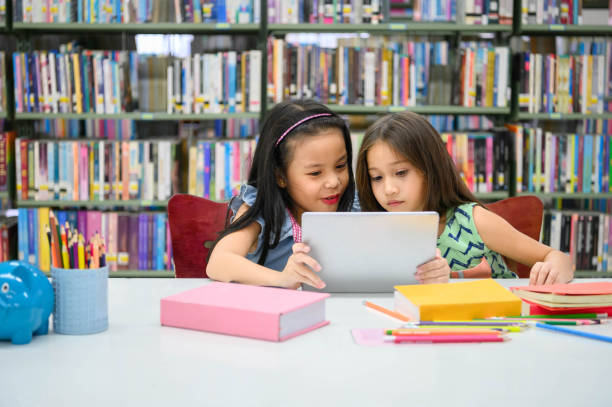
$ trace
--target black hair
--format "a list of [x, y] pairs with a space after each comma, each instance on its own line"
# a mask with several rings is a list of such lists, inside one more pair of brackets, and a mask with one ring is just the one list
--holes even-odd
[[[338, 211], [350, 211], [355, 196], [355, 184], [353, 172], [350, 164], [352, 160], [352, 146], [349, 130], [344, 120], [325, 106], [311, 100], [284, 101], [276, 105], [268, 113], [262, 125], [247, 183], [257, 188], [257, 195], [254, 203], [248, 210], [232, 223], [226, 221], [226, 225], [208, 254], [212, 253], [217, 242], [225, 236], [248, 226], [260, 215], [264, 220], [262, 250], [258, 264], [263, 265], [270, 249], [278, 246], [282, 223], [285, 218], [287, 208], [292, 209], [295, 205], [285, 188], [280, 188], [277, 182], [279, 176], [286, 179], [286, 172], [295, 152], [288, 141], [318, 134], [322, 130], [333, 128], [341, 130], [346, 148], [349, 177], [348, 186], [339, 200]], [[329, 113], [329, 116], [318, 117], [304, 122], [288, 133], [277, 147], [276, 143], [280, 136], [291, 127], [303, 119], [319, 113]]]

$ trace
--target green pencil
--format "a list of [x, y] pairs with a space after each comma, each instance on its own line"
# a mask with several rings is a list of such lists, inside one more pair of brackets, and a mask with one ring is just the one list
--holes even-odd
[[517, 316], [506, 317], [508, 318], [535, 318], [558, 319], [594, 319], [607, 318], [609, 314], [605, 313], [578, 313], [576, 314], [566, 314], [544, 315], [539, 315]]

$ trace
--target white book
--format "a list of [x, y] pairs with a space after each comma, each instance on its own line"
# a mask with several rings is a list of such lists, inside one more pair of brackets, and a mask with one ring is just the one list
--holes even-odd
[[201, 93], [201, 79], [202, 81], [201, 73], [201, 69], [200, 54], [196, 53], [193, 57], [193, 86], [194, 108], [194, 113], [202, 113], [203, 107], [203, 97]]
[[535, 149], [534, 182], [534, 186], [535, 192], [543, 192], [541, 188], [542, 184], [542, 132], [542, 128], [537, 128], [535, 135]]
[[98, 173], [93, 176], [97, 176], [97, 181], [98, 189], [97, 194], [100, 201], [104, 200], [104, 195], [105, 173], [105, 141], [101, 139], [98, 143]]
[[173, 84], [174, 83], [173, 78], [173, 67], [174, 66], [170, 65], [167, 68], [167, 113], [170, 114], [174, 112]]
[[597, 91], [596, 100], [597, 98], [596, 107], [597, 105], [596, 113], [603, 113], [604, 109], [604, 91], [606, 86], [606, 82], [604, 80], [606, 68], [604, 55], [597, 55], [595, 58], [595, 63], [598, 65], [597, 76], [595, 83], [597, 83]]
[[58, 54], [57, 56], [59, 60], [59, 78], [58, 82], [60, 86], [59, 104], [60, 112], [63, 113], [68, 113], [67, 106], [66, 79], [65, 57], [64, 59], [63, 54]]
[[542, 103], [542, 95], [543, 91], [542, 86], [542, 78], [543, 74], [542, 63], [543, 61], [542, 54], [535, 54], [535, 81], [534, 85], [535, 99], [534, 113], [539, 113], [542, 109], [541, 107]]
[[185, 73], [185, 82], [186, 86], [183, 90], [183, 112], [188, 114], [192, 112], [193, 102], [193, 84], [191, 71], [192, 63], [190, 56], [183, 59], [183, 65]]
[[251, 50], [249, 53], [249, 67], [250, 71], [249, 84], [249, 112], [261, 112], [261, 75], [262, 53], [260, 50]]
[[183, 112], [181, 103], [183, 102], [181, 98], [181, 60], [177, 58], [174, 61], [173, 76], [174, 74], [173, 83], [174, 81], [173, 90], [173, 112], [178, 113]]
[[139, 185], [141, 169], [140, 158], [140, 142], [136, 141], [130, 141], [129, 144], [130, 166], [129, 175], [129, 191], [130, 199], [139, 199], [141, 195], [141, 191], [139, 189]]
[[510, 62], [509, 57], [509, 51], [508, 47], [496, 47], [495, 50], [496, 54], [498, 54], [500, 63], [497, 70], [495, 74], [498, 75], [498, 86], [497, 99], [495, 103], [495, 107], [507, 107], [507, 102], [510, 98], [508, 96], [510, 91], [508, 84], [508, 71]]
[[416, 106], [416, 67], [413, 61], [411, 59], [410, 64], [410, 79], [409, 102], [409, 106]]
[[94, 80], [94, 88], [95, 108], [95, 112], [101, 114], [105, 113], [104, 92], [103, 94], [104, 79], [102, 65], [102, 54], [96, 53], [93, 58]]
[[153, 200], [154, 194], [154, 168], [151, 155], [151, 148], [152, 150], [151, 142], [144, 142], [144, 156], [143, 160], [144, 168], [144, 174], [143, 197], [146, 200]]
[[170, 198], [171, 194], [172, 165], [171, 148], [171, 142], [166, 140], [159, 143], [158, 155], [158, 159], [161, 164], [160, 171], [158, 174], [158, 181], [161, 185], [160, 189], [159, 198], [161, 200], [166, 200]]
[[[364, 55], [364, 106], [374, 106], [375, 102], [375, 84], [376, 80], [375, 73], [375, 63], [376, 55], [374, 52], [370, 52], [366, 51]], [[383, 87], [384, 85], [384, 78], [383, 80]]]
[[223, 95], [223, 53], [219, 52], [211, 56], [211, 94], [212, 92], [210, 105], [212, 113], [222, 113], [222, 104], [224, 100]]
[[48, 142], [47, 145], [47, 198], [45, 199], [53, 200], [57, 199], [56, 195], [57, 189], [57, 185], [55, 181], [55, 169], [57, 164], [59, 164], [55, 162], [55, 150], [58, 144], [54, 142]]
[[546, 132], [544, 142], [544, 153], [545, 155], [543, 172], [544, 192], [549, 193], [551, 192], [550, 177], [551, 167], [553, 154], [552, 133], [550, 132]]

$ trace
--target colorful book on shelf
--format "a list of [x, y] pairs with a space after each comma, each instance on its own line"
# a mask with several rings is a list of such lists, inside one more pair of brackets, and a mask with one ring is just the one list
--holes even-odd
[[550, 308], [575, 308], [612, 307], [612, 282], [589, 282], [587, 283], [555, 284], [546, 286], [542, 285], [519, 287], [512, 287], [511, 290], [522, 299], [538, 305]]
[[492, 279], [482, 279], [473, 281], [444, 284], [411, 285], [395, 286], [394, 300], [395, 310], [415, 320], [427, 321], [434, 320], [466, 320], [496, 316], [504, 316], [519, 315], [521, 311], [521, 299]]
[[166, 297], [161, 300], [161, 310], [160, 317], [162, 325], [273, 341], [282, 341], [329, 324], [325, 319], [325, 300], [330, 294], [266, 287], [261, 287], [231, 283], [214, 282], [203, 286]]

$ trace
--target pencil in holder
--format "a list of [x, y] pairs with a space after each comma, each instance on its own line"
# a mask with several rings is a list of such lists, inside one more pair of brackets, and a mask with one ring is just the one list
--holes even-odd
[[55, 306], [53, 320], [54, 331], [61, 334], [70, 334], [74, 335], [99, 333], [108, 329], [108, 266], [100, 268], [90, 269], [71, 269], [51, 268], [52, 283], [55, 294]]

